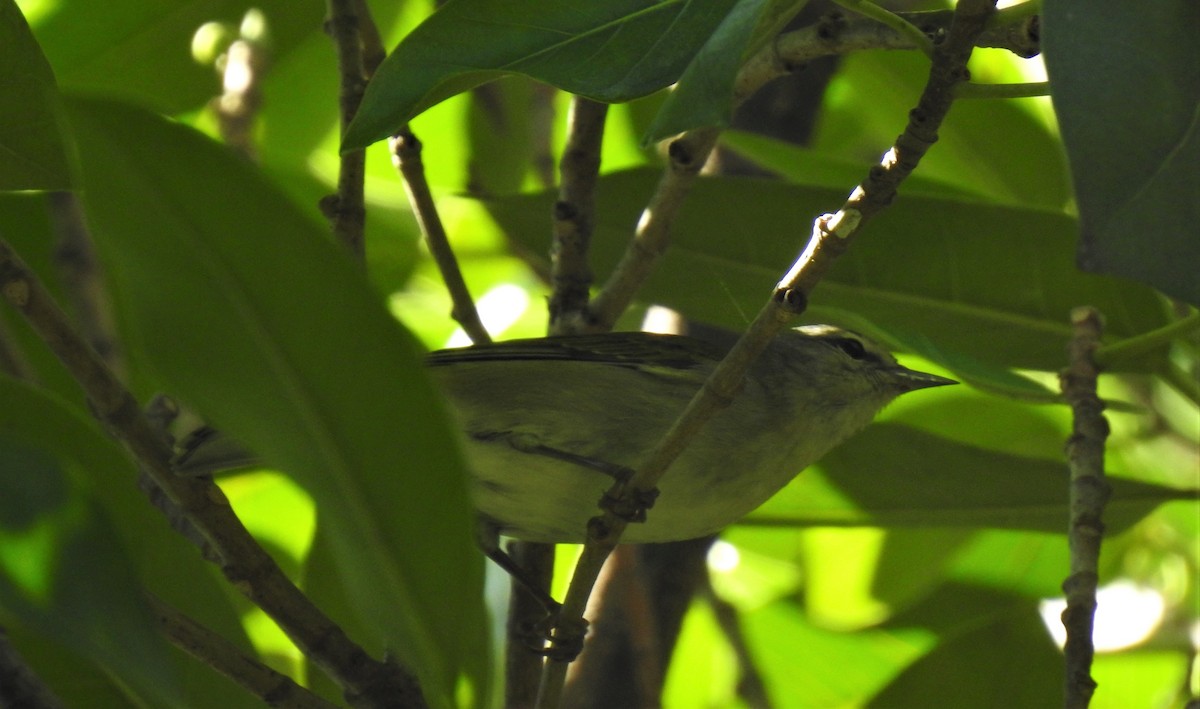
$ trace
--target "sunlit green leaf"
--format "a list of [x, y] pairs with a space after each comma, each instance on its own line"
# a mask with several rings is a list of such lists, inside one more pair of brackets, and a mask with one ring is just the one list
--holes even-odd
[[[999, 201], [1061, 210], [1070, 197], [1068, 176], [1060, 142], [1048, 131], [1043, 122], [1014, 100], [958, 101], [938, 130], [938, 140], [922, 159], [917, 173]], [[903, 129], [929, 74], [929, 59], [915, 52], [863, 52], [844, 57], [825, 97], [811, 148], [861, 161], [877, 162]], [[902, 185], [901, 198], [907, 193]]]
[[[1080, 274], [1073, 263], [1074, 221], [1064, 214], [958, 198], [915, 196], [901, 198], [874, 222], [813, 292], [808, 317], [836, 322], [836, 312], [851, 311], [887, 329], [921, 334], [946, 352], [960, 352], [982, 362], [1012, 367], [1058, 370], [1070, 331], [1068, 313], [1080, 303], [1092, 303], [1107, 315], [1107, 334], [1117, 339], [1151, 330], [1166, 322], [1160, 302], [1151, 290], [1116, 280]], [[842, 191], [750, 178], [699, 179], [673, 224], [673, 243], [640, 293], [643, 299], [673, 307], [691, 318], [739, 329], [749, 322], [806, 242], [815, 216], [839, 208], [847, 195]], [[599, 183], [592, 264], [600, 282], [617, 263], [658, 179], [655, 171], [638, 170], [606, 175]], [[488, 200], [484, 203], [510, 236], [536, 253], [550, 230], [550, 206], [555, 196], [548, 192]], [[1143, 361], [1124, 365], [1154, 368], [1164, 352]]]
[[780, 602], [745, 615], [746, 634], [756, 648], [755, 657], [764, 672], [769, 696], [780, 706], [788, 706], [797, 698], [801, 706], [862, 706], [869, 697], [882, 688], [906, 666], [935, 644], [933, 633], [921, 628], [876, 629], [855, 633], [845, 633], [818, 627], [794, 603]]
[[[959, 526], [1033, 530], [1066, 533], [1068, 480], [1065, 463], [1017, 456], [960, 444], [893, 424], [875, 424], [824, 457], [742, 523], [775, 525], [944, 527]], [[1129, 527], [1165, 501], [1195, 499], [1197, 490], [1183, 490], [1112, 478], [1113, 494], [1105, 509], [1106, 530], [1114, 533]]]
[[[358, 114], [344, 136], [343, 149], [360, 148], [389, 136], [414, 116], [446, 98], [507, 74], [522, 74], [574, 93], [607, 102], [624, 101], [646, 95], [673, 83], [732, 5], [733, 0], [699, 1], [691, 0], [624, 0], [600, 3], [577, 0], [547, 3], [536, 0], [451, 0], [403, 40], [373, 76]], [[448, 46], [456, 48], [451, 56], [445, 52]]]

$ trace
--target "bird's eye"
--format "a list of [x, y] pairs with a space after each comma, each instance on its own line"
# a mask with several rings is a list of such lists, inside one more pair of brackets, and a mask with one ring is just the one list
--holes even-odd
[[851, 338], [839, 338], [834, 341], [834, 344], [850, 357], [857, 360], [863, 358], [866, 353], [864, 346], [859, 340]]

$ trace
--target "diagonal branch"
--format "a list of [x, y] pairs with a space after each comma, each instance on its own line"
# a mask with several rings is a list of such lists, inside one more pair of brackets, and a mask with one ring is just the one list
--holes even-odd
[[[937, 139], [937, 130], [953, 105], [953, 86], [969, 78], [966, 66], [977, 38], [994, 8], [995, 0], [960, 0], [945, 40], [935, 45], [929, 78], [902, 134], [837, 213], [819, 216], [814, 222], [808, 246], [782, 280], [741, 339], [719, 365], [645, 462], [627, 483], [614, 485], [607, 495], [616, 502], [589, 523], [588, 537], [552, 637], [564, 648], [578, 647], [585, 627], [582, 615], [602, 564], [617, 543], [628, 522], [617, 513], [623, 508], [632, 509], [656, 484], [696, 431], [737, 394], [746, 371], [768, 342], [790, 320], [805, 309], [811, 291], [867, 223], [893, 201], [899, 186]], [[557, 706], [570, 657], [561, 656], [548, 659], [538, 703], [542, 707]]]
[[297, 684], [291, 678], [276, 671], [255, 659], [247, 656], [231, 642], [153, 595], [147, 594], [146, 599], [160, 630], [174, 645], [249, 691], [269, 706], [293, 709], [336, 709], [334, 705]]
[[172, 451], [158, 431], [140, 410], [133, 396], [70, 324], [65, 314], [7, 242], [0, 240], [0, 295], [25, 318], [85, 391], [93, 410], [144, 471], [155, 488], [169, 499], [201, 536], [207, 556], [212, 556], [229, 582], [275, 621], [301, 650], [345, 689], [347, 695], [360, 707], [394, 706], [395, 697], [405, 697], [412, 707], [424, 705], [415, 679], [392, 663], [373, 660], [297, 588], [243, 526], [220, 489], [209, 478], [176, 476], [171, 467]]
[[402, 176], [409, 201], [427, 245], [451, 297], [452, 305], [451, 315], [475, 344], [491, 343], [491, 338], [481, 320], [458, 264], [426, 179], [422, 157], [422, 144], [406, 125], [388, 141], [393, 163]]
[[[668, 153], [669, 163], [639, 222], [635, 235], [617, 267], [589, 307], [589, 328], [594, 331], [608, 330], [629, 305], [669, 244], [671, 225], [715, 144], [719, 131], [715, 126], [690, 130], [670, 143]], [[805, 63], [818, 58], [874, 49], [913, 50], [919, 48], [911, 33], [904, 33], [868, 18], [833, 12], [812, 25], [781, 35], [748, 59], [735, 80], [733, 102], [738, 106], [768, 82], [803, 68]], [[1024, 58], [1039, 53], [1038, 17], [1014, 12], [1005, 23], [990, 23], [973, 40], [975, 46], [1004, 48]], [[897, 17], [931, 37], [945, 37], [955, 14], [948, 11], [897, 13]]]

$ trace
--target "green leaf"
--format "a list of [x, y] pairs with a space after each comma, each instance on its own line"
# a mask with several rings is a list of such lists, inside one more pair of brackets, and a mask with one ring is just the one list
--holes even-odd
[[[885, 328], [920, 333], [946, 352], [961, 352], [977, 360], [1001, 366], [1058, 370], [1070, 332], [1067, 315], [1079, 303], [1095, 304], [1107, 316], [1107, 335], [1117, 339], [1149, 331], [1166, 323], [1158, 297], [1148, 289], [1112, 279], [1080, 274], [1074, 266], [1072, 251], [1073, 220], [1057, 212], [987, 203], [968, 198], [900, 197], [839, 260], [812, 295], [808, 317], [836, 322], [836, 311], [852, 311]], [[673, 243], [640, 293], [644, 300], [671, 306], [693, 319], [740, 328], [749, 321], [806, 242], [813, 218], [844, 203], [846, 191], [746, 178], [700, 178], [673, 224]], [[592, 265], [600, 280], [616, 265], [659, 176], [655, 170], [633, 170], [603, 176], [598, 187]], [[536, 253], [549, 229], [553, 192], [485, 200], [485, 205], [509, 236]], [[1160, 352], [1141, 362], [1121, 363], [1127, 367], [1154, 368], [1164, 355]]]
[[79, 484], [80, 462], [69, 455], [76, 446], [95, 446], [99, 432], [76, 423], [73, 440], [57, 439], [53, 448], [39, 445], [27, 419], [19, 422], [14, 414], [37, 417], [29, 407], [8, 410], [38, 396], [18, 382], [3, 377], [0, 382], [7, 415], [0, 415], [0, 605], [27, 627], [73, 649], [122, 679], [133, 695], [154, 706], [180, 706], [183, 690], [167, 646], [142, 598], [143, 589], [118, 533], [89, 488]]
[[949, 584], [908, 613], [889, 621], [887, 628], [893, 632], [926, 628], [938, 633], [939, 641], [935, 648], [910, 665], [867, 705], [891, 708], [941, 706], [1052, 706], [1059, 700], [1062, 683], [1062, 657], [1051, 641], [1039, 617], [1035, 600], [1017, 598], [964, 585]]
[[[866, 177], [869, 164], [863, 160], [853, 160], [835, 153], [804, 147], [768, 136], [736, 130], [723, 131], [720, 138], [721, 145], [786, 180], [796, 184], [840, 190], [846, 190], [859, 183]], [[964, 188], [953, 182], [926, 176], [919, 170], [911, 175], [903, 184], [904, 196], [923, 196], [969, 200], [989, 197]]]
[[688, 65], [643, 139], [643, 144], [650, 144], [690, 129], [713, 126], [728, 127], [734, 108], [734, 85], [739, 71], [747, 58], [781, 30], [783, 26], [807, 4], [807, 0], [739, 0]]
[[[83, 408], [74, 407], [47, 392], [10, 379], [0, 378], [0, 432], [26, 444], [52, 453], [72, 475], [69, 481], [74, 496], [85, 496], [102, 509], [95, 518], [110, 521], [116, 530], [99, 529], [101, 539], [119, 535], [120, 555], [113, 573], [118, 572], [126, 557], [136, 564], [141, 580], [133, 598], [144, 588], [235, 644], [251, 657], [255, 656], [242, 630], [238, 610], [231, 604], [227, 588], [218, 581], [213, 566], [201, 558], [192, 545], [170, 528], [164, 516], [151, 506], [135, 485], [136, 470], [123, 450], [99, 428], [93, 417]], [[179, 652], [172, 652], [170, 669], [190, 705], [249, 707], [252, 697], [229, 681], [215, 681], [212, 669]], [[151, 648], [156, 656], [144, 669], [153, 671], [166, 649], [155, 629]], [[130, 629], [130, 652], [137, 652], [147, 641], [135, 637], [143, 621], [135, 620]], [[109, 612], [106, 599], [95, 595], [89, 602], [92, 612]], [[123, 618], [128, 600], [123, 596], [115, 600], [112, 612]], [[68, 683], [75, 681], [77, 672], [86, 672], [81, 659], [75, 658]], [[96, 658], [107, 668], [110, 657], [105, 654]], [[113, 667], [114, 676], [124, 677], [124, 669]], [[125, 684], [137, 687], [136, 683], [126, 677]]]
[[69, 190], [73, 185], [68, 145], [62, 126], [61, 107], [53, 73], [14, 0], [0, 0], [0, 190]]
[[1061, 0], [1047, 0], [1043, 20], [1043, 43], [1054, 105], [1070, 160], [1081, 219], [1080, 265], [1088, 271], [1121, 275], [1152, 285], [1166, 293], [1200, 307], [1200, 280], [1195, 273], [1200, 257], [1200, 88], [1200, 43], [1196, 42], [1196, 28], [1200, 26], [1200, 5], [1190, 0], [1171, 0], [1145, 5], [1108, 0], [1083, 8]]
[[267, 462], [293, 476], [313, 497], [360, 619], [378, 635], [363, 641], [386, 647], [417, 672], [432, 704], [447, 704], [460, 674], [484, 688], [487, 658], [481, 597], [482, 563], [472, 545], [472, 519], [463, 469], [448, 417], [426, 377], [416, 343], [388, 314], [350, 259], [245, 162], [191, 130], [121, 103], [75, 99], [69, 104], [80, 141], [89, 208], [98, 243], [138, 348], [169, 388], [216, 425], [239, 438]]
[[529, 80], [514, 77], [478, 87], [473, 91], [468, 109], [467, 136], [469, 143], [469, 178], [468, 191], [474, 194], [510, 194], [519, 192], [525, 186], [525, 178], [534, 162], [536, 146], [534, 138], [540, 129], [533, 127], [537, 118], [532, 108], [538, 101], [545, 103], [551, 100], [534, 97], [540, 87]]
[[220, 79], [212, 67], [199, 64], [191, 55], [192, 37], [202, 24], [213, 21], [238, 25], [249, 7], [263, 11], [269, 33], [272, 60], [279, 61], [306, 37], [321, 33], [324, 9], [322, 3], [287, 0], [256, 0], [252, 4], [239, 0], [156, 0], [114, 0], [98, 3], [87, 0], [58, 0], [51, 11], [30, 22], [64, 89], [125, 96], [172, 113], [195, 109], [220, 92]]
[[620, 0], [598, 3], [587, 0], [562, 0], [551, 4], [536, 0], [450, 0], [396, 46], [371, 79], [358, 112], [343, 138], [343, 150], [359, 149], [388, 136], [413, 117], [442, 100], [480, 84], [510, 74], [521, 74], [576, 94], [606, 102], [620, 102], [646, 95], [675, 82], [689, 61], [732, 7], [734, 0]]
[[[922, 159], [917, 173], [995, 200], [1016, 205], [1062, 209], [1070, 197], [1069, 179], [1060, 141], [1020, 100], [974, 100], [956, 102], [945, 121], [938, 129], [938, 141]], [[830, 154], [838, 154], [863, 163], [865, 168], [876, 163], [903, 129], [929, 75], [929, 60], [918, 52], [860, 52], [843, 58], [825, 96], [811, 148]], [[907, 184], [900, 189], [901, 199], [907, 194]]]
[[745, 615], [746, 632], [767, 680], [769, 693], [779, 706], [789, 706], [789, 698], [804, 697], [800, 705], [814, 707], [861, 706], [909, 664], [934, 645], [936, 638], [922, 628], [883, 628], [847, 633], [819, 627], [794, 603], [778, 602]]
[[[875, 424], [800, 474], [787, 487], [744, 520], [742, 524], [779, 526], [986, 527], [1065, 533], [1067, 527], [1068, 477], [1066, 463], [1019, 456], [962, 444], [895, 424]], [[1196, 499], [1197, 492], [1109, 477], [1113, 492], [1105, 510], [1105, 527], [1114, 533], [1126, 529], [1164, 502]]]

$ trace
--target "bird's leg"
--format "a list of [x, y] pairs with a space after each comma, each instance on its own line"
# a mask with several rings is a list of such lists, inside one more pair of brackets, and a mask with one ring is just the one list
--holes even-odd
[[549, 615], [556, 615], [561, 608], [560, 604], [551, 597], [547, 591], [540, 587], [518, 563], [505, 551], [499, 545], [499, 527], [489, 519], [481, 517], [477, 520], [476, 541], [483, 553], [524, 587], [538, 602]]
[[[633, 476], [634, 470], [629, 467], [551, 447], [543, 444], [538, 436], [533, 434], [512, 432], [492, 432], [484, 434], [475, 434], [476, 439], [485, 440], [503, 437], [515, 449], [533, 455], [540, 455], [576, 465], [606, 475], [622, 486]], [[610, 489], [598, 502], [600, 508], [611, 511], [619, 517], [631, 523], [644, 522], [646, 518], [646, 511], [652, 507], [659, 493], [657, 489], [640, 491], [628, 500], [623, 500]]]

